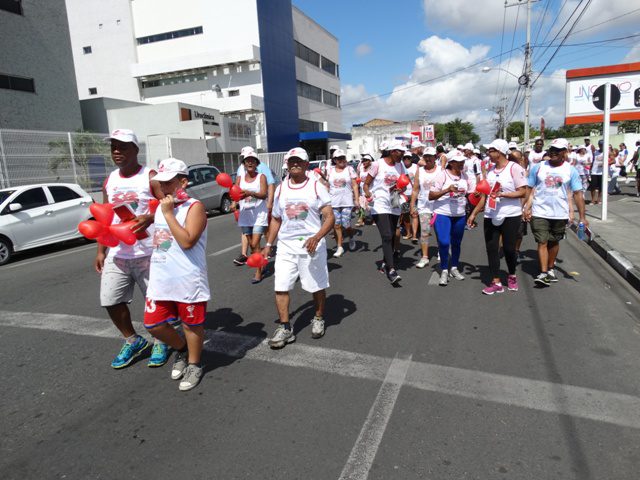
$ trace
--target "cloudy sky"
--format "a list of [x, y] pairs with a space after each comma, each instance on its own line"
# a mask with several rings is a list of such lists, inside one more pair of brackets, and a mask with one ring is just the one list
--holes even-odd
[[[420, 118], [425, 110], [430, 121], [445, 121], [457, 117], [474, 122], [477, 132], [486, 140], [494, 129], [490, 121], [496, 116], [491, 110], [506, 97], [508, 120], [523, 120], [522, 95], [517, 96], [517, 79], [497, 69], [484, 73], [482, 67], [500, 67], [518, 76], [523, 72], [526, 32], [526, 5], [504, 8], [504, 0], [293, 0], [294, 4], [339, 38], [343, 114], [345, 127], [376, 117], [403, 120]], [[564, 118], [565, 71], [569, 69], [640, 61], [640, 2], [635, 0], [541, 0], [532, 5], [532, 33], [534, 84], [531, 105], [531, 123], [537, 125], [543, 116], [548, 126], [560, 126]]]

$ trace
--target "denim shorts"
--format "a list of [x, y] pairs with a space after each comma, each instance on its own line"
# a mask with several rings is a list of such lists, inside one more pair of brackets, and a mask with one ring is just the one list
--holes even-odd
[[336, 226], [340, 225], [345, 228], [351, 228], [351, 221], [352, 207], [338, 207], [333, 209], [335, 220], [335, 224]]
[[242, 227], [241, 228], [242, 234], [245, 235], [262, 234], [266, 231], [267, 227], [268, 226], [264, 226], [254, 225], [256, 226]]

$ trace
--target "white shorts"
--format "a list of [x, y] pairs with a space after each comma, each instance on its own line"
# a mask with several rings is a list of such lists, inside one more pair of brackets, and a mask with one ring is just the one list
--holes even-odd
[[314, 255], [302, 254], [300, 255], [277, 251], [275, 262], [275, 279], [274, 284], [276, 292], [283, 292], [292, 290], [297, 279], [300, 278], [302, 289], [308, 292], [313, 293], [325, 289], [329, 287], [327, 259], [326, 247], [316, 251]]
[[150, 256], [145, 256], [132, 259], [126, 259], [109, 257], [105, 260], [101, 278], [100, 298], [102, 307], [107, 307], [116, 305], [122, 303], [130, 303], [133, 298], [135, 284], [137, 284], [144, 298], [145, 297], [149, 278], [150, 260]]

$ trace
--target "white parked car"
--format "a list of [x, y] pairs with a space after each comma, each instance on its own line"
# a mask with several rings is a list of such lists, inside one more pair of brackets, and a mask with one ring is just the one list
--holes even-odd
[[52, 183], [31, 185], [0, 189], [0, 265], [7, 263], [15, 252], [82, 237], [77, 228], [80, 222], [92, 218], [88, 207], [94, 200], [79, 185], [73, 184]]

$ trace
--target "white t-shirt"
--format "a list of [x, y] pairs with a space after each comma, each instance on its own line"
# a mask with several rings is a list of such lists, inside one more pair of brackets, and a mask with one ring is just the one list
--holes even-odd
[[[500, 182], [500, 192], [509, 193], [515, 192], [519, 188], [527, 186], [527, 180], [525, 171], [519, 164], [509, 161], [507, 165], [501, 170], [495, 168], [487, 174], [487, 179], [493, 191], [496, 182]], [[496, 208], [492, 210], [488, 197], [485, 206], [485, 210], [484, 214], [485, 218], [495, 218], [497, 219], [518, 216], [522, 216], [522, 207], [520, 198], [509, 198], [501, 197], [496, 199]]]
[[440, 166], [436, 165], [433, 170], [434, 171], [429, 172], [424, 168], [419, 168], [418, 172], [420, 189], [417, 200], [417, 206], [419, 213], [433, 213], [433, 201], [429, 200], [429, 192], [431, 189], [437, 176], [442, 170]]
[[361, 162], [358, 166], [358, 169], [357, 173], [360, 179], [360, 183], [359, 185], [360, 191], [360, 195], [363, 196], [364, 194], [364, 184], [371, 168], [371, 164], [370, 163], [369, 169], [365, 170]]
[[[264, 226], [268, 226], [268, 212], [265, 200], [252, 197], [247, 197], [239, 201], [240, 210], [238, 220], [238, 226], [243, 227]], [[246, 175], [240, 176], [240, 188], [247, 191], [260, 192], [261, 180], [262, 174], [258, 174], [250, 183], [246, 179]]]
[[373, 163], [369, 170], [369, 176], [373, 177], [373, 182], [370, 187], [370, 191], [374, 198], [372, 209], [372, 214], [387, 214], [400, 215], [401, 211], [400, 207], [396, 208], [391, 208], [391, 199], [390, 188], [395, 186], [400, 175], [406, 173], [404, 166], [401, 162], [389, 166], [383, 157]]
[[[326, 188], [319, 182], [311, 178], [300, 184], [295, 184], [291, 182], [290, 178], [286, 178], [276, 189], [275, 198], [272, 214], [274, 218], [281, 218], [282, 222], [278, 235], [278, 252], [282, 251], [290, 254], [307, 255], [308, 253], [304, 245], [305, 241], [310, 237], [318, 233], [322, 225], [321, 214], [321, 208], [331, 204], [331, 198]], [[317, 249], [326, 249], [326, 243], [324, 237], [318, 244]]]
[[[149, 214], [149, 201], [154, 198], [150, 185], [150, 169], [142, 166], [137, 173], [129, 177], [123, 177], [118, 169], [112, 172], [105, 183], [104, 187], [107, 194], [108, 201], [115, 206], [126, 204], [133, 209], [135, 215]], [[146, 230], [149, 235], [146, 239], [136, 241], [134, 245], [127, 245], [122, 242], [115, 247], [109, 248], [107, 258], [118, 258], [129, 259], [148, 256], [152, 254], [152, 247], [153, 225]], [[120, 218], [115, 214], [112, 224], [120, 224]]]
[[467, 175], [472, 176], [480, 175], [482, 172], [481, 165], [481, 161], [475, 156], [466, 159], [464, 165], [464, 171]]
[[431, 190], [440, 191], [444, 190], [453, 184], [457, 184], [458, 192], [451, 192], [447, 193], [438, 199], [433, 201], [433, 210], [435, 213], [452, 217], [456, 217], [465, 215], [465, 209], [467, 201], [466, 194], [475, 191], [476, 185], [476, 180], [474, 175], [469, 176], [463, 171], [460, 176], [455, 176], [449, 169], [443, 169], [436, 177]]
[[539, 153], [532, 149], [529, 153], [529, 161], [531, 164], [535, 164], [541, 162], [543, 158], [546, 153], [544, 150], [540, 152]]
[[532, 215], [538, 217], [549, 219], [567, 219], [569, 216], [569, 210], [568, 197], [569, 193], [583, 189], [580, 177], [576, 169], [566, 162], [556, 167], [551, 166], [549, 162], [545, 161], [537, 165], [532, 166], [529, 175], [528, 182], [528, 186], [535, 189], [532, 210]]
[[586, 175], [589, 173], [585, 167], [589, 165], [591, 156], [587, 152], [583, 155], [576, 153], [574, 159], [574, 165], [579, 175]]
[[328, 169], [327, 178], [329, 185], [329, 191], [331, 198], [331, 204], [333, 208], [346, 207], [354, 207], [354, 197], [352, 185], [352, 181], [356, 179], [356, 174], [352, 167], [348, 166], [339, 172], [334, 166]]
[[[210, 299], [206, 258], [207, 232], [206, 227], [194, 247], [185, 250], [180, 246], [173, 236], [161, 208], [157, 208], [155, 215], [155, 229], [152, 243], [153, 247], [147, 293], [148, 298], [154, 300], [164, 300], [188, 303], [196, 303], [206, 301]], [[190, 199], [175, 207], [174, 212], [177, 222], [184, 227], [189, 209], [198, 201], [194, 199]]]
[[412, 192], [414, 180], [418, 169], [418, 165], [416, 164], [412, 164], [409, 168], [405, 167], [406, 173], [410, 180], [410, 184], [405, 188], [404, 195], [405, 195], [410, 198]]
[[591, 169], [591, 175], [603, 175], [604, 156], [602, 152], [598, 151], [596, 151]]

